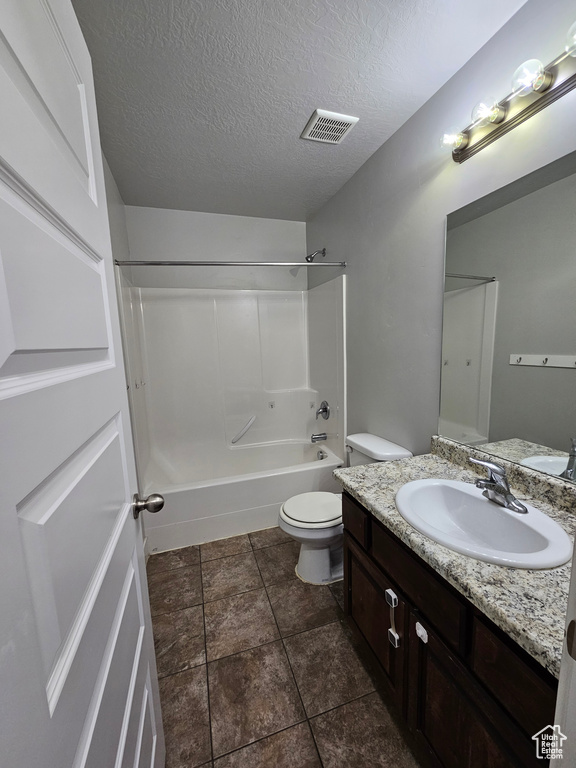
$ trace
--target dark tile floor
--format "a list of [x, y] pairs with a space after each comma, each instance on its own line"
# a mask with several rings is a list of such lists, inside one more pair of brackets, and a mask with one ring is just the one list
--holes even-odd
[[299, 547], [278, 528], [267, 530], [151, 556], [147, 568], [167, 751], [167, 768], [419, 768], [353, 644], [342, 615], [342, 582], [329, 587], [303, 584], [294, 573]]

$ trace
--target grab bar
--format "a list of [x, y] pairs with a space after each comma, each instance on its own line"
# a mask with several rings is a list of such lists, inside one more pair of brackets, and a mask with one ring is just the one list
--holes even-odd
[[232, 445], [239, 441], [252, 425], [256, 419], [256, 415], [253, 415], [248, 421], [245, 425], [235, 436], [231, 441]]

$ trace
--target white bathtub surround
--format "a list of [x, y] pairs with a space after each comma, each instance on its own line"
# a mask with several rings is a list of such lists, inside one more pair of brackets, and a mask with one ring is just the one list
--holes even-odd
[[[319, 395], [308, 386], [308, 364], [306, 330], [306, 297], [303, 291], [212, 291], [205, 289], [148, 289], [139, 289], [142, 310], [146, 373], [145, 399], [152, 440], [152, 467], [145, 472], [146, 480], [155, 472], [154, 464], [161, 463], [173, 483], [181, 477], [198, 477], [197, 464], [205, 467], [202, 477], [220, 476], [220, 458], [228, 449], [288, 440], [305, 441], [314, 419], [310, 403], [316, 403]], [[254, 416], [254, 423], [233, 446], [231, 441]]]
[[[134, 341], [130, 345], [131, 392], [137, 441], [142, 434], [142, 444], [137, 447], [142, 493], [161, 492], [167, 503], [159, 516], [147, 515], [146, 526], [149, 550], [163, 550], [234, 535], [276, 524], [280, 504], [294, 494], [317, 490], [336, 490], [330, 471], [344, 461], [344, 280], [343, 276], [309, 290], [238, 290], [123, 287], [124, 309]], [[329, 421], [314, 418], [323, 399], [330, 402], [331, 414]], [[311, 433], [325, 431], [329, 439], [313, 446], [310, 441]], [[327, 450], [330, 459], [316, 460], [320, 449]], [[279, 482], [262, 478], [263, 472], [281, 477]]]
[[[141, 474], [144, 492], [161, 492], [167, 500], [161, 515], [146, 517], [149, 550], [164, 550], [243, 533], [276, 524], [280, 504], [294, 494], [316, 490], [337, 490], [330, 471], [343, 462], [343, 367], [343, 277], [310, 291], [281, 291], [135, 288], [140, 302], [144, 375], [144, 420], [148, 423], [150, 439], [149, 459]], [[322, 399], [329, 399], [332, 414], [328, 422], [314, 417]], [[309, 437], [320, 430], [328, 433], [328, 440], [313, 446]], [[326, 449], [330, 458], [319, 461], [316, 457], [319, 450]], [[249, 422], [251, 426], [233, 443]], [[140, 390], [134, 393], [142, 406]]]
[[[325, 270], [321, 279], [310, 282], [304, 223], [194, 212], [129, 207], [125, 209], [131, 259], [138, 260], [257, 262], [302, 262], [302, 267], [218, 266], [123, 268], [123, 304], [130, 369], [130, 387], [136, 436], [141, 493], [161, 492], [167, 500], [160, 515], [145, 515], [149, 550], [165, 550], [222, 538], [275, 525], [281, 503], [294, 494], [317, 490], [338, 491], [331, 470], [343, 463], [345, 426], [344, 279], [340, 270]], [[331, 414], [328, 421], [314, 418], [322, 400], [330, 402]], [[313, 446], [310, 439], [314, 432], [326, 432], [329, 439]], [[319, 450], [327, 451], [327, 459], [317, 460]]]
[[326, 422], [320, 417], [315, 423], [314, 432], [326, 431], [328, 435], [325, 445], [339, 456], [345, 457], [345, 437], [347, 433], [346, 412], [342, 404], [346, 404], [346, 354], [345, 335], [346, 279], [341, 277], [308, 289], [308, 326], [309, 372], [311, 387], [320, 394], [319, 400], [327, 400], [330, 406], [330, 418]]

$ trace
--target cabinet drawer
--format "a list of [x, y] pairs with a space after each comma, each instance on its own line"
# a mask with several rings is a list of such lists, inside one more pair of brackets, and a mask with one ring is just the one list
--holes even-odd
[[523, 657], [521, 649], [509, 647], [508, 643], [502, 639], [482, 620], [475, 616], [473, 626], [473, 639], [471, 669], [496, 698], [504, 709], [508, 711], [526, 734], [532, 735], [553, 722], [557, 684], [555, 678], [543, 669], [537, 669], [537, 664], [526, 656], [526, 661]]
[[376, 521], [372, 521], [371, 533], [372, 546], [371, 554], [378, 563], [402, 589], [407, 598], [415, 605], [419, 607], [446, 643], [461, 654], [465, 653], [466, 606], [428, 567], [418, 561], [413, 553], [405, 549], [403, 545]]
[[369, 515], [360, 505], [348, 496], [344, 494], [342, 498], [342, 514], [344, 527], [356, 540], [363, 548], [367, 550], [369, 546], [369, 523], [370, 525]]
[[[401, 710], [403, 706], [405, 635], [406, 606], [396, 587], [380, 573], [367, 556], [354, 542], [352, 538], [346, 535], [344, 549], [346, 571], [349, 588], [348, 599], [348, 613], [370, 647], [380, 665], [390, 694], [395, 698]], [[386, 598], [388, 590], [396, 596], [397, 604], [392, 610]], [[389, 632], [392, 626], [392, 619], [398, 637], [395, 643], [391, 644]]]

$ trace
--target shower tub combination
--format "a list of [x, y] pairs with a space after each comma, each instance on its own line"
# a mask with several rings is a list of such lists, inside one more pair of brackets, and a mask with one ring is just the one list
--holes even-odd
[[[134, 385], [129, 388], [140, 494], [162, 493], [166, 503], [160, 514], [143, 513], [148, 551], [164, 551], [276, 526], [281, 505], [293, 495], [314, 491], [339, 492], [332, 470], [345, 463], [345, 359], [344, 336], [345, 277], [340, 273], [310, 288], [301, 273], [319, 265], [307, 262], [304, 270], [277, 264], [265, 281], [259, 268], [237, 266], [233, 281], [226, 270], [212, 270], [219, 280], [190, 269], [187, 285], [181, 274], [176, 281], [170, 268], [159, 267], [159, 288], [152, 268], [120, 276], [123, 321], [129, 376]], [[330, 418], [319, 422], [315, 413], [324, 399], [330, 403]], [[328, 439], [312, 444], [311, 434], [325, 430]]]
[[[144, 513], [148, 551], [163, 551], [228, 537], [276, 526], [281, 503], [295, 494], [313, 491], [339, 492], [340, 488], [331, 473], [344, 462], [329, 449], [305, 443], [245, 447], [240, 456], [224, 457], [220, 466], [213, 465], [210, 477], [175, 481], [165, 484], [150, 479], [147, 492], [159, 492], [165, 497], [165, 507], [159, 515]], [[238, 473], [238, 463], [242, 463], [242, 474]], [[316, 458], [323, 453], [327, 455], [325, 459]], [[154, 468], [150, 475], [154, 479]]]

